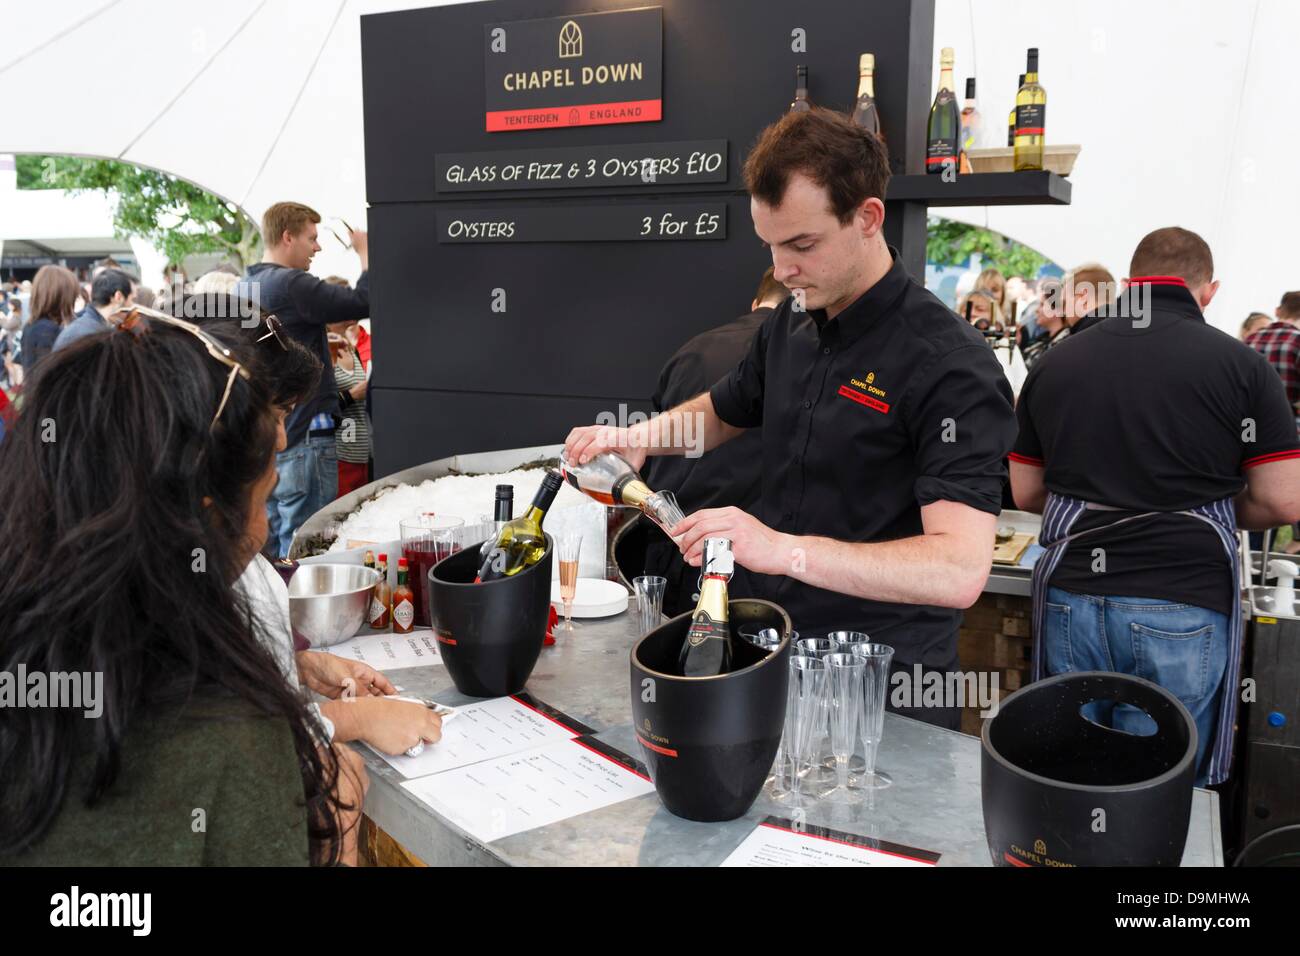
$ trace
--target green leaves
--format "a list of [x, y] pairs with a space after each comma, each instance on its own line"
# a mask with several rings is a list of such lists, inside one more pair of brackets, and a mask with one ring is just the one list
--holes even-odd
[[260, 248], [260, 235], [256, 225], [238, 206], [187, 181], [156, 170], [147, 169], [114, 160], [27, 154], [16, 157], [19, 189], [65, 189], [75, 193], [99, 190], [115, 199], [114, 230], [120, 240], [135, 237], [149, 241], [167, 257], [169, 264], [179, 264], [192, 254], [219, 253], [229, 256], [240, 270], [256, 258]]
[[998, 234], [976, 226], [935, 217], [928, 218], [927, 259], [937, 265], [963, 265], [972, 254], [981, 254], [983, 268], [997, 268], [1007, 277], [1018, 275], [1029, 278], [1036, 277], [1042, 266], [1049, 264], [1049, 260], [1032, 249]]

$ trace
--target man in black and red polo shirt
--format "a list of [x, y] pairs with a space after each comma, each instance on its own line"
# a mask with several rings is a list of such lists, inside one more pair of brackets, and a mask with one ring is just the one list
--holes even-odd
[[[1241, 647], [1235, 529], [1272, 527], [1300, 516], [1300, 450], [1294, 420], [1279, 378], [1260, 354], [1206, 323], [1202, 312], [1217, 291], [1210, 249], [1198, 235], [1169, 227], [1145, 236], [1133, 255], [1128, 288], [1104, 320], [1045, 355], [1028, 376], [1017, 407], [1020, 431], [1011, 459], [1011, 486], [1019, 507], [1044, 513], [1040, 543], [1047, 549], [1034, 571], [1035, 675], [1099, 669], [1134, 674], [1164, 686], [1186, 704], [1198, 727], [1197, 782], [1220, 783], [1229, 772]], [[1151, 717], [1126, 705], [1094, 705], [1094, 720], [1132, 732], [1149, 732]]]

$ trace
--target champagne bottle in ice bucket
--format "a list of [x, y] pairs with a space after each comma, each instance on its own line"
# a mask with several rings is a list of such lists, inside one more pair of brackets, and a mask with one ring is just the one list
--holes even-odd
[[720, 538], [705, 538], [702, 554], [700, 596], [679, 655], [679, 671], [685, 677], [712, 677], [731, 671], [732, 654], [727, 583], [734, 572], [734, 561], [730, 539]]
[[685, 517], [672, 492], [654, 492], [645, 483], [635, 468], [626, 459], [614, 452], [604, 452], [582, 465], [570, 463], [561, 457], [560, 470], [571, 485], [590, 497], [607, 506], [624, 505], [638, 508], [666, 533]]

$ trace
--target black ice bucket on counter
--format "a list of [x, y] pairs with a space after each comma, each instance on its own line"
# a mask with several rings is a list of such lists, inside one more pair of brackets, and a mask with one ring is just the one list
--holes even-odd
[[[1144, 679], [1116, 673], [1080, 672], [1057, 675], [1032, 684], [1007, 697], [982, 730], [981, 784], [984, 821], [993, 864], [1007, 866], [1178, 866], [1182, 858], [1190, 819], [1197, 741], [1196, 727], [1187, 709], [1170, 692]], [[1097, 700], [1130, 704], [1149, 714], [1158, 728], [1152, 736], [1139, 736], [1102, 726], [1079, 713], [1083, 706]]]
[[[733, 638], [733, 671], [714, 677], [675, 677], [679, 652], [691, 623], [691, 613], [680, 614], [644, 636], [632, 648], [630, 665], [633, 724], [643, 757], [662, 803], [671, 813], [689, 820], [710, 822], [734, 819], [746, 813], [761, 791], [781, 740], [785, 716], [791, 623], [783, 608], [761, 599], [737, 599], [729, 602], [729, 617]], [[743, 625], [775, 628], [782, 636], [781, 644], [771, 651], [754, 646], [735, 633]]]
[[543, 648], [549, 613], [552, 576], [553, 539], [547, 534], [547, 549], [540, 561], [510, 577], [475, 585], [474, 581], [480, 568], [479, 545], [470, 546], [440, 561], [429, 570], [426, 591], [431, 624], [443, 662], [458, 691], [474, 697], [501, 697], [522, 691]]

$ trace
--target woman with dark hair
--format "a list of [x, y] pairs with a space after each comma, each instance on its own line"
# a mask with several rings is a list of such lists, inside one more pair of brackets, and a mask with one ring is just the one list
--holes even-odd
[[320, 745], [321, 727], [281, 674], [251, 625], [252, 615], [233, 585], [266, 539], [266, 498], [275, 480], [274, 458], [278, 430], [268, 382], [258, 366], [202, 332], [151, 320], [149, 326], [88, 339], [48, 357], [0, 454], [0, 674], [40, 675], [63, 692], [34, 702], [30, 686], [8, 686], [26, 697], [27, 706], [0, 706], [0, 862], [14, 864], [295, 864], [354, 861], [356, 830], [366, 779], [361, 759], [345, 747]]
[[34, 370], [51, 351], [54, 343], [64, 325], [72, 320], [76, 313], [76, 303], [81, 291], [74, 273], [62, 266], [46, 265], [39, 269], [33, 282], [28, 322], [23, 331], [19, 361], [23, 368], [25, 379], [29, 379]]

